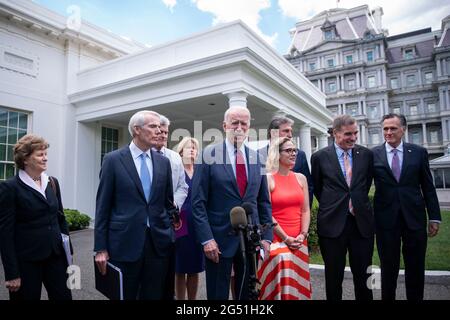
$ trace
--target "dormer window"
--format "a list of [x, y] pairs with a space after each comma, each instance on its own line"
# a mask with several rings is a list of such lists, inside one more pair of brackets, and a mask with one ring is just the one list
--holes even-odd
[[405, 48], [403, 51], [403, 56], [405, 60], [409, 60], [414, 58], [414, 49], [412, 48]]
[[325, 40], [333, 40], [335, 38], [334, 33], [334, 31], [332, 30], [327, 30], [325, 31], [324, 32], [324, 36]]
[[363, 35], [363, 39], [367, 40], [375, 38], [374, 37], [374, 36], [370, 30], [366, 30], [368, 31], [365, 31]]
[[322, 26], [321, 29], [323, 33], [323, 37], [325, 41], [329, 41], [338, 38], [338, 36], [336, 30], [336, 26], [327, 19]]

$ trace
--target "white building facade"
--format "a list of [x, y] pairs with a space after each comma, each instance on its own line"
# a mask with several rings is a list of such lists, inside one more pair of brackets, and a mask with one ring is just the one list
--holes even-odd
[[76, 30], [67, 25], [66, 18], [26, 0], [0, 0], [0, 181], [15, 174], [12, 149], [16, 141], [26, 133], [36, 133], [49, 141], [49, 173], [60, 179], [65, 207], [77, 209], [93, 217], [95, 212], [95, 198], [103, 154], [127, 144], [130, 140], [127, 127], [130, 116], [140, 110], [153, 110], [165, 115], [171, 120], [172, 146], [184, 136], [192, 135], [207, 144], [216, 140], [220, 133], [225, 110], [231, 105], [246, 105], [252, 114], [253, 139], [264, 139], [257, 129], [265, 129], [274, 113], [282, 111], [295, 120], [295, 132], [301, 146], [310, 156], [312, 139], [325, 146], [327, 142], [327, 127], [332, 120], [332, 115], [325, 107], [326, 96], [321, 92], [288, 62], [245, 25], [239, 21], [220, 26], [167, 44], [151, 48], [123, 39], [84, 21]]

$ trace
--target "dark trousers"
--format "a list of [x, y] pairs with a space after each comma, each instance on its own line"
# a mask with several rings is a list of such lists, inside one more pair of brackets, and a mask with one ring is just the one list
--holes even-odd
[[19, 266], [21, 282], [21, 286], [19, 291], [14, 293], [10, 292], [10, 300], [40, 300], [42, 288], [43, 283], [47, 291], [49, 300], [72, 300], [71, 292], [68, 288], [66, 283], [69, 275], [66, 273], [67, 265], [65, 254], [57, 255], [53, 253], [51, 256], [46, 259], [39, 261], [19, 261]]
[[402, 251], [405, 267], [405, 282], [407, 299], [411, 301], [418, 301], [423, 300], [424, 290], [425, 259], [427, 243], [427, 233], [426, 229], [412, 230], [408, 229], [401, 212], [394, 228], [390, 229], [377, 228], [377, 245], [381, 266], [382, 300], [395, 300], [396, 295], [397, 281], [400, 265], [400, 251], [401, 245], [403, 242]]
[[110, 260], [110, 262], [121, 269], [123, 276], [123, 280], [124, 300], [162, 300], [164, 297], [166, 282], [166, 276], [169, 264], [169, 255], [161, 257], [157, 254], [154, 246], [150, 230], [147, 228], [144, 250], [141, 257], [137, 261], [131, 262], [125, 262]]
[[367, 280], [370, 275], [366, 270], [372, 263], [372, 258], [374, 246], [374, 237], [365, 238], [361, 235], [356, 224], [355, 217], [348, 213], [346, 224], [341, 235], [336, 238], [319, 237], [319, 243], [321, 252], [325, 266], [325, 279], [327, 300], [342, 300], [342, 285], [345, 269], [347, 252], [348, 250], [350, 267], [353, 275], [354, 291], [356, 300], [373, 300], [373, 295], [372, 290], [367, 287]]
[[207, 300], [228, 300], [230, 291], [230, 282], [232, 265], [234, 267], [235, 277], [235, 294], [236, 300], [249, 300], [249, 275], [251, 260], [248, 255], [244, 261], [241, 251], [238, 251], [234, 257], [226, 258], [219, 256], [219, 263], [215, 263], [206, 257], [205, 262], [205, 269], [207, 292]]
[[171, 252], [169, 259], [169, 262], [167, 274], [166, 279], [166, 286], [164, 296], [164, 300], [174, 300], [175, 296], [175, 261], [176, 257], [175, 252], [175, 242], [170, 250]]

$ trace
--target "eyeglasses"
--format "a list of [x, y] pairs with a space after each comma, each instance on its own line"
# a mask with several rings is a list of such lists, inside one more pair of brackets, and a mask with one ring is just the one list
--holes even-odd
[[295, 148], [289, 148], [280, 150], [281, 152], [285, 152], [291, 155], [294, 154], [298, 153], [297, 152], [297, 149]]

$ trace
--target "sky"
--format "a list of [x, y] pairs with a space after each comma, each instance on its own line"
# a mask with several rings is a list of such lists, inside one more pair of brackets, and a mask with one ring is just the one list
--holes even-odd
[[350, 0], [197, 0], [42, 0], [34, 0], [34, 2], [68, 17], [73, 12], [69, 8], [74, 5], [79, 8], [82, 19], [126, 38], [132, 39], [148, 46], [155, 46], [203, 31], [219, 24], [239, 19], [243, 21], [281, 54], [285, 54], [291, 42], [289, 30], [293, 28], [298, 21], [304, 21], [325, 10], [338, 7], [347, 9], [366, 4], [372, 9], [378, 6], [382, 7], [384, 14], [382, 18], [383, 28], [389, 30], [389, 35], [393, 35], [429, 27], [435, 30], [441, 29], [441, 20], [450, 14], [450, 0], [374, 0], [368, 1]]

